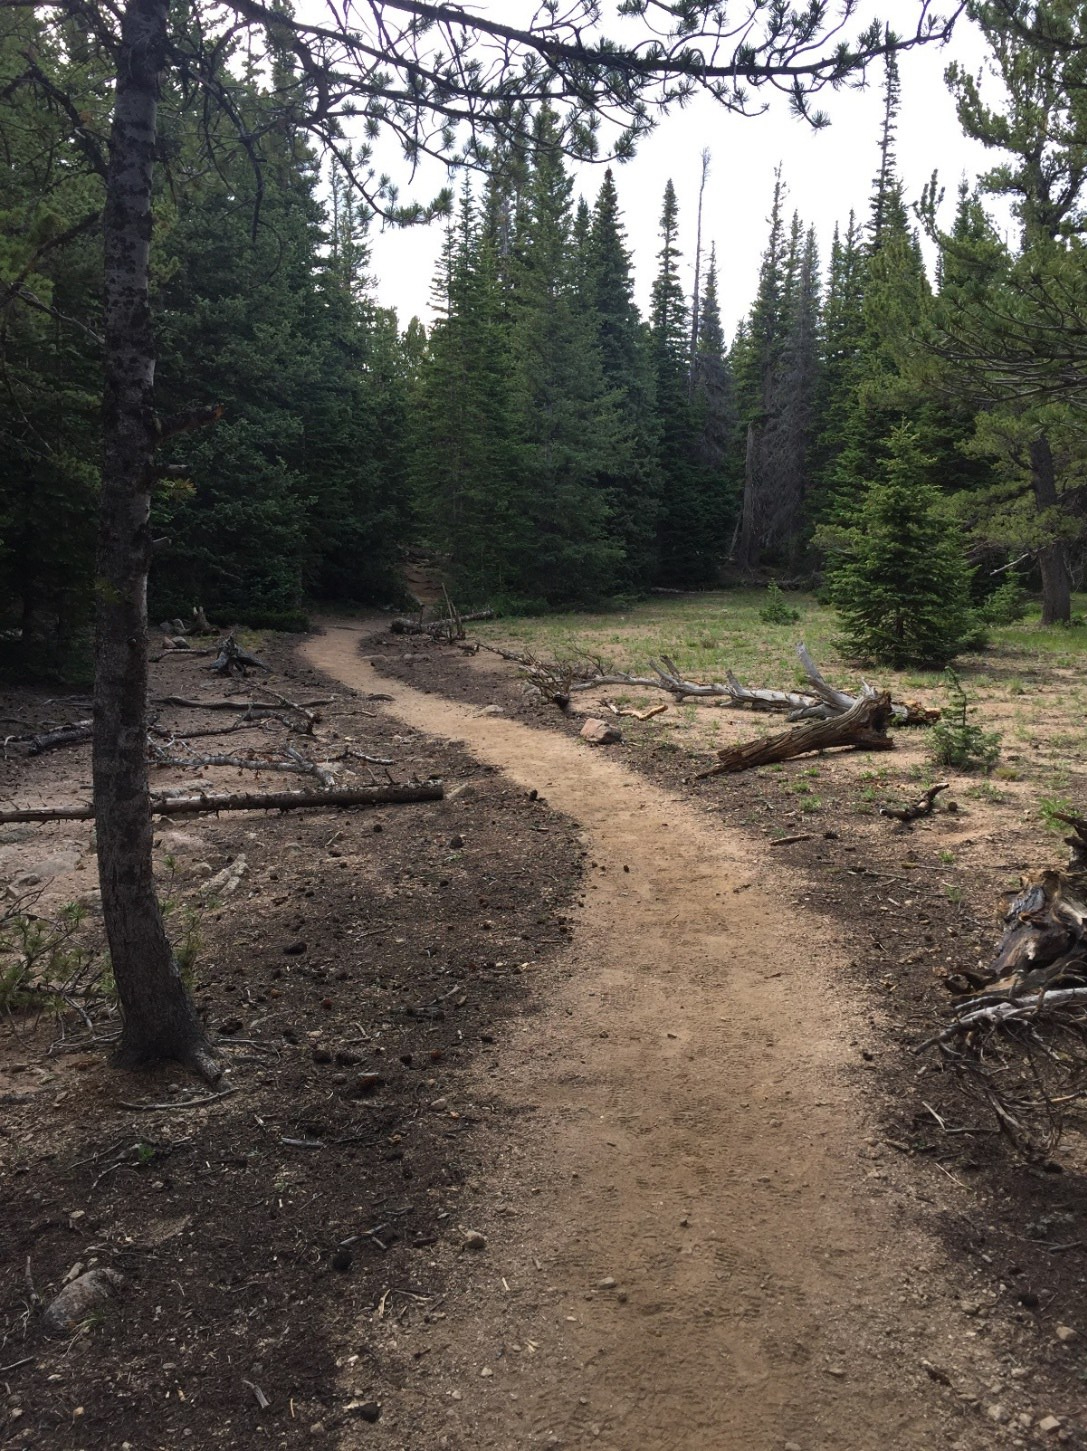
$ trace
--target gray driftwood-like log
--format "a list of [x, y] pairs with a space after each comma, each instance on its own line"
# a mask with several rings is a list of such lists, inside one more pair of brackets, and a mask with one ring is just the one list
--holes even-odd
[[494, 619], [494, 612], [490, 610], [459, 614], [455, 612], [439, 619], [427, 622], [421, 618], [399, 617], [390, 622], [391, 633], [415, 635], [423, 634], [436, 638], [461, 638], [464, 631], [458, 627], [465, 623]]
[[[809, 714], [814, 716], [839, 714], [850, 709], [860, 699], [871, 698], [878, 693], [869, 683], [863, 682], [860, 696], [853, 696], [830, 685], [825, 679], [812, 659], [805, 644], [801, 642], [797, 648], [798, 658], [817, 699], [811, 706], [801, 709], [791, 718], [800, 719]], [[931, 710], [913, 702], [892, 702], [892, 711], [895, 723], [899, 725], [930, 725], [939, 719], [940, 710]]]
[[788, 760], [807, 753], [840, 747], [882, 750], [893, 749], [894, 744], [886, 732], [892, 713], [890, 695], [884, 692], [857, 701], [847, 712], [828, 719], [812, 719], [799, 723], [789, 731], [718, 750], [718, 764], [695, 779], [704, 779], [719, 774], [740, 772], [757, 766]]
[[[599, 660], [573, 661], [551, 663], [491, 645], [477, 646], [516, 664], [524, 678], [565, 709], [571, 695], [608, 686], [620, 685], [637, 688], [665, 690], [678, 700], [701, 699], [728, 708], [742, 708], [787, 714], [790, 720], [827, 720], [847, 712], [861, 700], [875, 698], [877, 691], [866, 683], [857, 697], [831, 686], [821, 674], [803, 643], [798, 646], [798, 657], [811, 684], [811, 693], [745, 686], [729, 669], [723, 681], [698, 682], [685, 679], [672, 659], [662, 655], [660, 663], [650, 661], [651, 676], [607, 670]], [[891, 707], [894, 722], [899, 725], [932, 724], [940, 713], [913, 703], [894, 702]]]
[[207, 669], [221, 676], [247, 675], [250, 669], [259, 669], [271, 674], [271, 667], [239, 646], [232, 632], [219, 643], [217, 657]]
[[[261, 810], [282, 811], [306, 808], [326, 809], [414, 803], [442, 800], [444, 796], [444, 786], [441, 780], [401, 785], [387, 785], [300, 792], [236, 793], [194, 793], [182, 796], [151, 795], [150, 813], [163, 816]], [[47, 822], [65, 820], [93, 820], [95, 814], [93, 805], [89, 803], [52, 807], [6, 809], [0, 812], [0, 824], [19, 822]]]
[[328, 765], [310, 760], [299, 753], [288, 748], [283, 759], [224, 753], [195, 754], [187, 755], [172, 754], [163, 748], [151, 745], [151, 759], [154, 766], [187, 769], [201, 769], [207, 767], [222, 767], [266, 773], [276, 772], [312, 776], [327, 788], [334, 784], [334, 774]]
[[[247, 700], [213, 699], [201, 699], [172, 695], [158, 698], [156, 704], [192, 709], [233, 712], [258, 715], [263, 712], [277, 714], [276, 707], [266, 702]], [[313, 708], [332, 703], [335, 697], [324, 697], [296, 703], [277, 696], [277, 700], [284, 707], [304, 714]]]
[[51, 731], [8, 737], [3, 742], [4, 746], [13, 745], [25, 745], [29, 755], [38, 755], [70, 745], [82, 744], [91, 741], [93, 726], [92, 720], [83, 720]]

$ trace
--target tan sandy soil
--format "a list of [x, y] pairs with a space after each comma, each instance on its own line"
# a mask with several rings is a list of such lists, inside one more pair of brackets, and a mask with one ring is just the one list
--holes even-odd
[[[473, 1264], [473, 1300], [441, 1327], [432, 1380], [416, 1385], [420, 1417], [440, 1399], [433, 1445], [465, 1448], [598, 1447], [614, 1451], [731, 1451], [970, 1448], [1012, 1444], [1014, 1429], [961, 1411], [955, 1390], [993, 1382], [994, 1345], [964, 1329], [952, 1269], [918, 1226], [909, 1179], [889, 1174], [872, 1137], [855, 1044], [864, 1027], [839, 983], [846, 949], [824, 919], [760, 884], [774, 880], [768, 854], [605, 755], [575, 741], [418, 692], [380, 675], [358, 654], [359, 630], [333, 623], [303, 648], [306, 661], [353, 688], [391, 694], [390, 711], [415, 728], [454, 740], [580, 823], [592, 867], [564, 973], [480, 1092], [520, 1113], [520, 1128], [486, 1187], [486, 1248]], [[398, 1444], [362, 1424], [341, 1443], [345, 1448]]]

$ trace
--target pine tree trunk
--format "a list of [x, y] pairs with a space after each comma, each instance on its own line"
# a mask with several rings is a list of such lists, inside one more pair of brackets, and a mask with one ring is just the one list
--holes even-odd
[[[1062, 540], [1057, 539], [1039, 549], [1038, 558], [1042, 581], [1042, 625], [1067, 624], [1071, 619], [1071, 582], [1065, 545]], [[1047, 436], [1043, 435], [1031, 442], [1030, 449], [1031, 481], [1034, 494], [1036, 509], [1040, 515], [1059, 506], [1052, 448]]]
[[168, 0], [128, 0], [124, 13], [111, 134], [104, 225], [104, 310], [105, 332], [104, 459], [98, 550], [93, 774], [103, 912], [123, 1022], [117, 1061], [129, 1066], [158, 1059], [175, 1059], [213, 1078], [218, 1072], [169, 945], [155, 893], [146, 755], [147, 643], [146, 588], [151, 555], [150, 494], [157, 430], [153, 402], [155, 355], [149, 300], [148, 265], [152, 224], [151, 197], [159, 76], [165, 62]]

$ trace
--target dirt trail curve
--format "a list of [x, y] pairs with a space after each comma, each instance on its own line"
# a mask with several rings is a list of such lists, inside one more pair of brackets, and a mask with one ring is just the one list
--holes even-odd
[[331, 624], [304, 648], [308, 662], [353, 688], [390, 694], [390, 711], [415, 728], [458, 741], [579, 822], [593, 863], [564, 974], [523, 1029], [486, 1094], [513, 1106], [535, 1105], [487, 1187], [487, 1200], [515, 1208], [495, 1221], [468, 1311], [458, 1309], [446, 1356], [461, 1391], [439, 1390], [444, 1429], [428, 1445], [470, 1448], [595, 1447], [616, 1451], [827, 1451], [995, 1446], [1003, 1430], [963, 1419], [954, 1395], [927, 1377], [921, 1360], [966, 1368], [961, 1315], [949, 1303], [938, 1248], [915, 1229], [904, 1194], [865, 1158], [864, 1082], [849, 1005], [835, 990], [840, 953], [822, 920], [756, 884], [774, 877], [752, 846], [604, 755], [565, 737], [473, 711], [382, 678], [358, 653], [359, 630]]

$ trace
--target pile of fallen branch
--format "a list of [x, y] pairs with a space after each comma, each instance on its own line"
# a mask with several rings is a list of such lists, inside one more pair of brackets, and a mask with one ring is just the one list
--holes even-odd
[[[150, 794], [151, 810], [161, 816], [229, 811], [372, 806], [442, 799], [443, 789], [440, 781], [397, 783], [388, 769], [395, 764], [392, 758], [370, 754], [347, 743], [334, 749], [317, 728], [321, 720], [319, 707], [332, 703], [333, 695], [297, 702], [264, 685], [253, 685], [252, 692], [269, 698], [206, 698], [173, 695], [160, 697], [155, 704], [234, 718], [206, 727], [163, 725], [157, 709], [150, 720], [147, 746], [149, 766], [183, 771], [222, 768], [265, 775], [280, 773], [312, 778], [313, 788], [304, 791], [210, 792], [186, 786], [163, 788]], [[22, 743], [31, 754], [89, 741], [92, 728], [89, 719], [55, 731], [8, 737], [4, 744]], [[16, 807], [0, 812], [0, 823], [94, 819], [93, 804], [79, 802], [53, 807]], [[267, 739], [258, 747], [240, 745], [236, 750], [200, 750], [192, 744], [197, 739], [228, 736], [244, 730], [266, 732], [275, 725], [287, 728], [288, 740]], [[259, 664], [228, 637], [219, 648], [221, 660]], [[365, 784], [341, 778], [356, 762], [366, 767], [370, 779]], [[376, 778], [373, 767], [382, 767], [384, 780]], [[299, 737], [306, 750], [289, 738]]]
[[1072, 828], [1070, 861], [1065, 871], [1044, 870], [1015, 897], [1004, 916], [1004, 931], [991, 963], [981, 972], [961, 972], [947, 982], [957, 994], [953, 1020], [919, 1046], [918, 1052], [935, 1048], [968, 1095], [985, 1105], [1017, 1152], [1033, 1160], [1053, 1151], [1073, 1110], [1087, 1100], [1087, 818], [1060, 815], [1056, 818]]
[[827, 683], [803, 643], [798, 645], [798, 656], [811, 687], [811, 694], [745, 686], [729, 670], [724, 681], [698, 682], [685, 679], [669, 656], [661, 656], [661, 663], [651, 662], [652, 676], [640, 676], [609, 670], [599, 658], [551, 662], [488, 645], [479, 646], [517, 665], [520, 674], [540, 695], [567, 710], [575, 693], [616, 685], [665, 690], [678, 701], [696, 699], [723, 706], [785, 713], [795, 729], [718, 751], [718, 763], [697, 779], [742, 770], [832, 748], [893, 749], [887, 726], [931, 724], [940, 714], [915, 703], [893, 702], [888, 693], [879, 691], [864, 681], [858, 695], [851, 695]]
[[[723, 681], [697, 682], [684, 678], [671, 658], [663, 655], [660, 663], [650, 661], [651, 676], [643, 676], [610, 670], [598, 657], [552, 662], [481, 643], [480, 647], [518, 665], [520, 674], [547, 698], [563, 706], [576, 693], [617, 685], [646, 689], [661, 689], [681, 701], [695, 699], [730, 708], [742, 708], [785, 714], [790, 721], [830, 720], [850, 712], [860, 701], [873, 699], [881, 693], [865, 681], [856, 696], [828, 684], [803, 643], [797, 645], [797, 655], [812, 689], [808, 693], [746, 686], [729, 670]], [[939, 718], [940, 713], [913, 702], [891, 702], [891, 715], [896, 725], [929, 725]]]
[[491, 609], [462, 614], [453, 603], [444, 584], [442, 588], [445, 612], [435, 619], [427, 620], [425, 607], [414, 617], [400, 617], [393, 620], [390, 627], [391, 631], [398, 634], [424, 634], [436, 640], [451, 642], [465, 640], [465, 623], [492, 619], [495, 615]]

